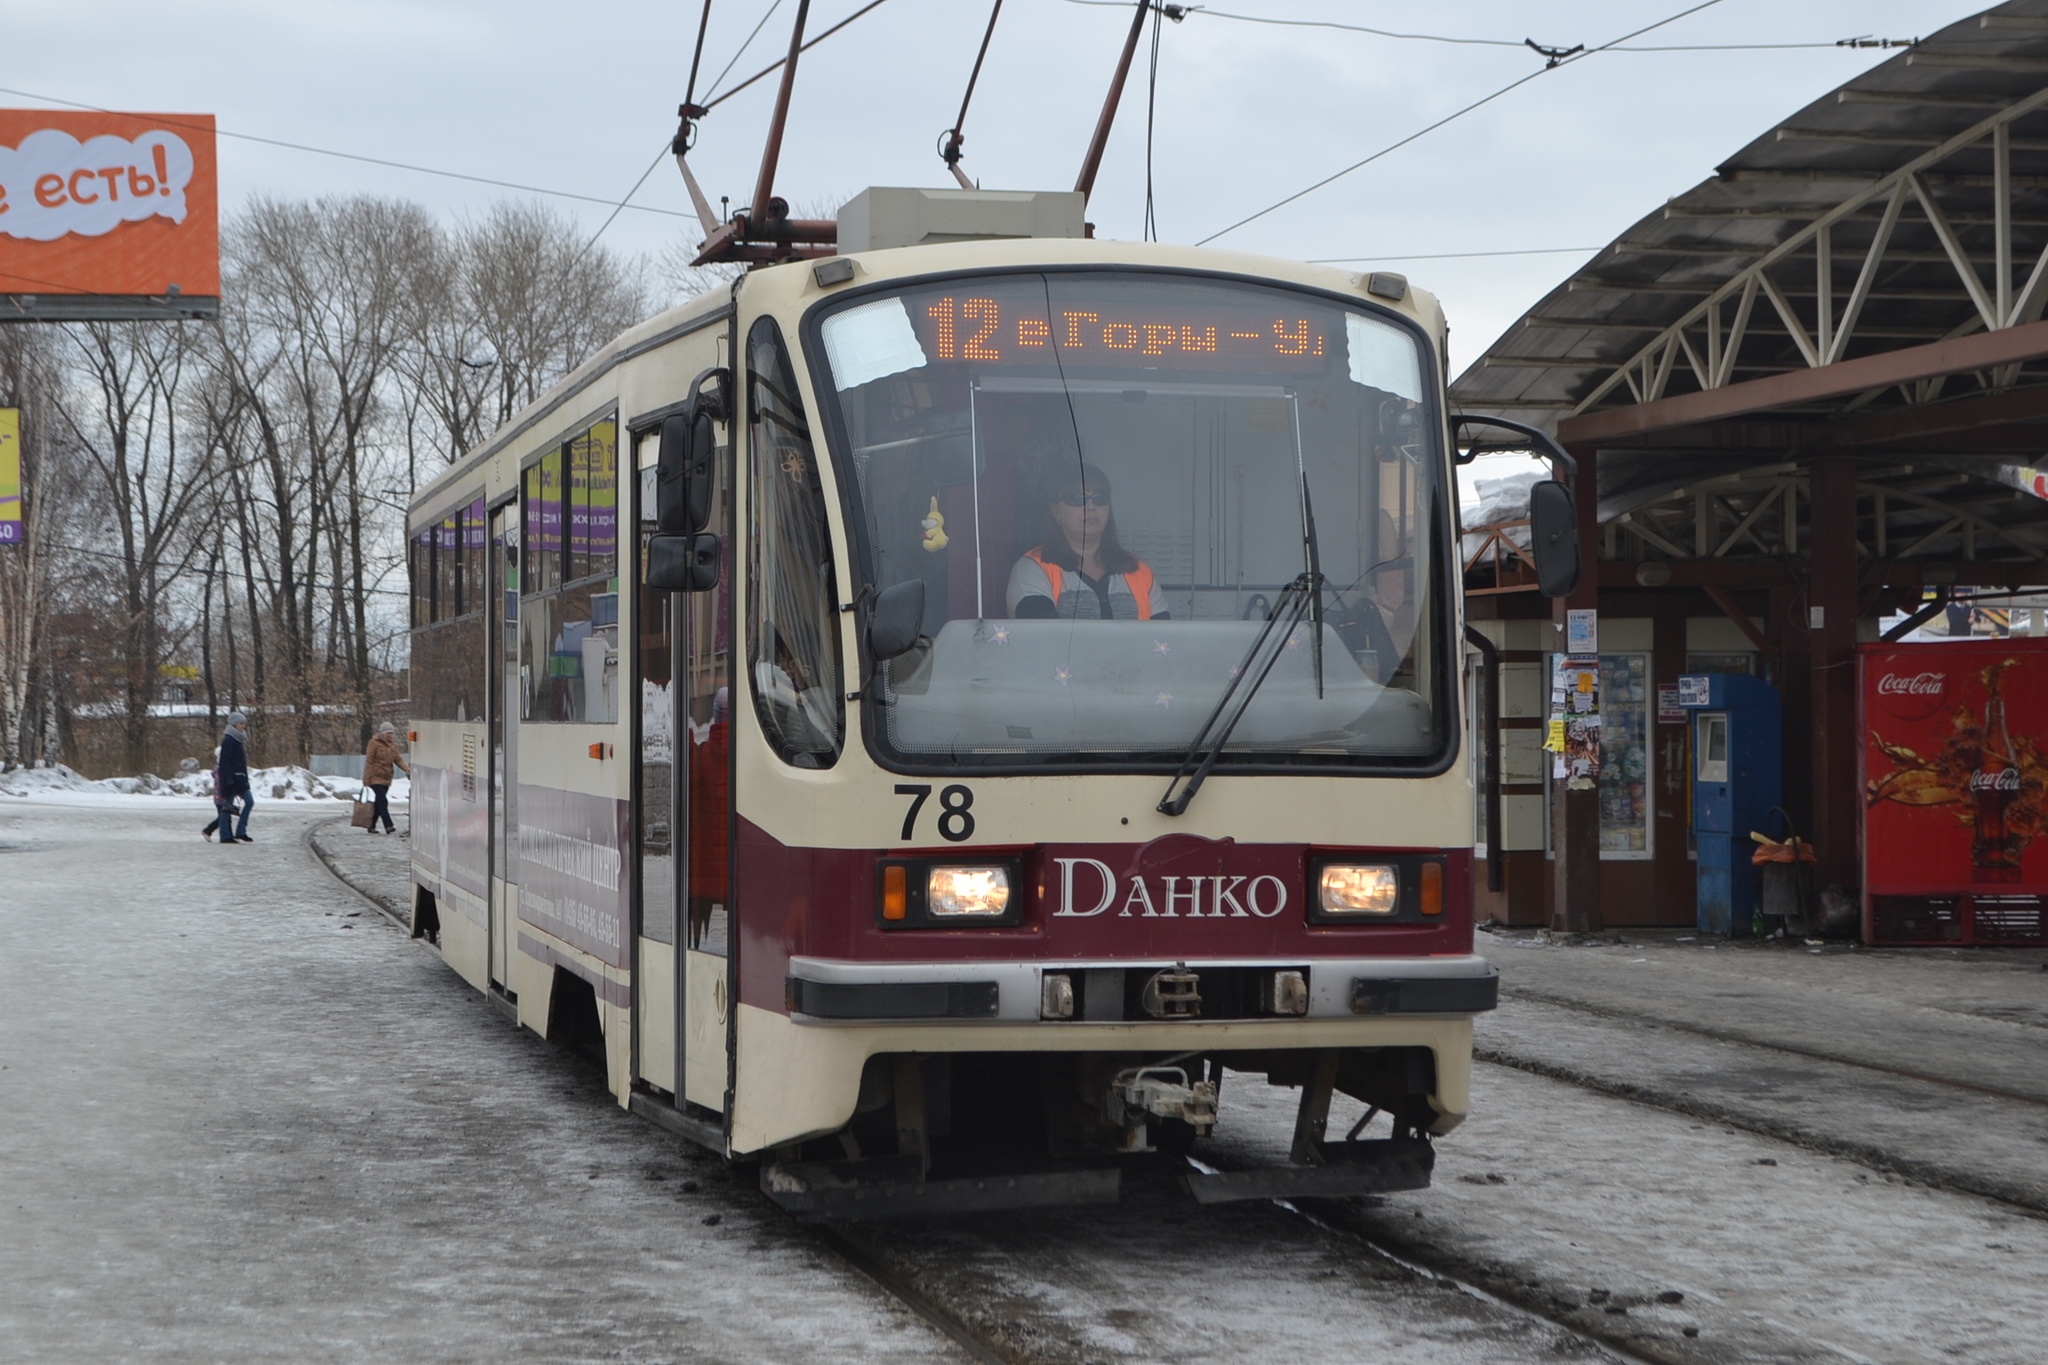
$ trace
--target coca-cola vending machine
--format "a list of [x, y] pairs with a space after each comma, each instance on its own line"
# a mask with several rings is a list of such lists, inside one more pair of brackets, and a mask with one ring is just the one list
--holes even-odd
[[1872, 944], [2036, 944], [2044, 941], [2044, 905], [2048, 905], [2048, 639], [1990, 639], [1942, 644], [1868, 645], [1859, 648], [1863, 805], [1863, 936]]

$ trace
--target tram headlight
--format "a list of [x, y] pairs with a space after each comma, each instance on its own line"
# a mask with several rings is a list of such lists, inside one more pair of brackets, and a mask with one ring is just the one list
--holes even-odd
[[928, 872], [925, 911], [934, 918], [998, 918], [1006, 913], [1010, 902], [1011, 890], [1009, 869], [1001, 865], [979, 866], [934, 866]]
[[1399, 877], [1395, 867], [1383, 864], [1330, 864], [1322, 869], [1319, 886], [1320, 902], [1323, 912], [1330, 915], [1393, 916], [1399, 907]]

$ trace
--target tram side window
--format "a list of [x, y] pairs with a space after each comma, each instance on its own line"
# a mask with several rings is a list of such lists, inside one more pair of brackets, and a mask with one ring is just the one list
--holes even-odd
[[409, 545], [409, 560], [411, 591], [411, 624], [415, 629], [431, 624], [434, 619], [433, 528], [429, 526], [414, 532]]
[[616, 421], [607, 418], [544, 454], [525, 470], [522, 482], [525, 547], [520, 588], [520, 682], [523, 719], [529, 723], [613, 723], [619, 716], [618, 450]]
[[748, 406], [750, 463], [748, 613], [749, 675], [762, 730], [784, 761], [798, 767], [821, 768], [833, 765], [843, 743], [844, 721], [836, 579], [820, 475], [788, 352], [774, 321], [764, 318], [753, 327], [748, 340]]
[[414, 626], [410, 656], [412, 712], [415, 719], [461, 721], [480, 719], [485, 713], [483, 540], [485, 508], [479, 495], [415, 534], [410, 546]]

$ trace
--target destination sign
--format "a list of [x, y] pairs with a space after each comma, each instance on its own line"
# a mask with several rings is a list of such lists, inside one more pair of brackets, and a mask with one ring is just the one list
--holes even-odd
[[907, 299], [919, 341], [934, 362], [1050, 364], [1087, 367], [1114, 366], [1232, 370], [1322, 372], [1344, 346], [1341, 315], [1306, 316], [1285, 306], [1253, 308], [1264, 301], [1246, 300], [1247, 307], [1190, 307], [1129, 298], [1129, 290], [1117, 290], [1102, 302], [1069, 303], [1056, 299], [1049, 310], [1042, 292], [1022, 297], [962, 290]]

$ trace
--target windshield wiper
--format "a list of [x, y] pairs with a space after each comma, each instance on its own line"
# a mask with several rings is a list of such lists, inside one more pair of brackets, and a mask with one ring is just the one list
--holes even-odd
[[[1272, 612], [1232, 676], [1231, 682], [1185, 754], [1156, 810], [1172, 817], [1185, 812], [1286, 646], [1286, 642], [1303, 617], [1314, 611], [1318, 618], [1322, 584], [1320, 574], [1312, 570], [1300, 575], [1283, 590]], [[1253, 666], [1284, 619], [1285, 629], [1254, 672]]]

